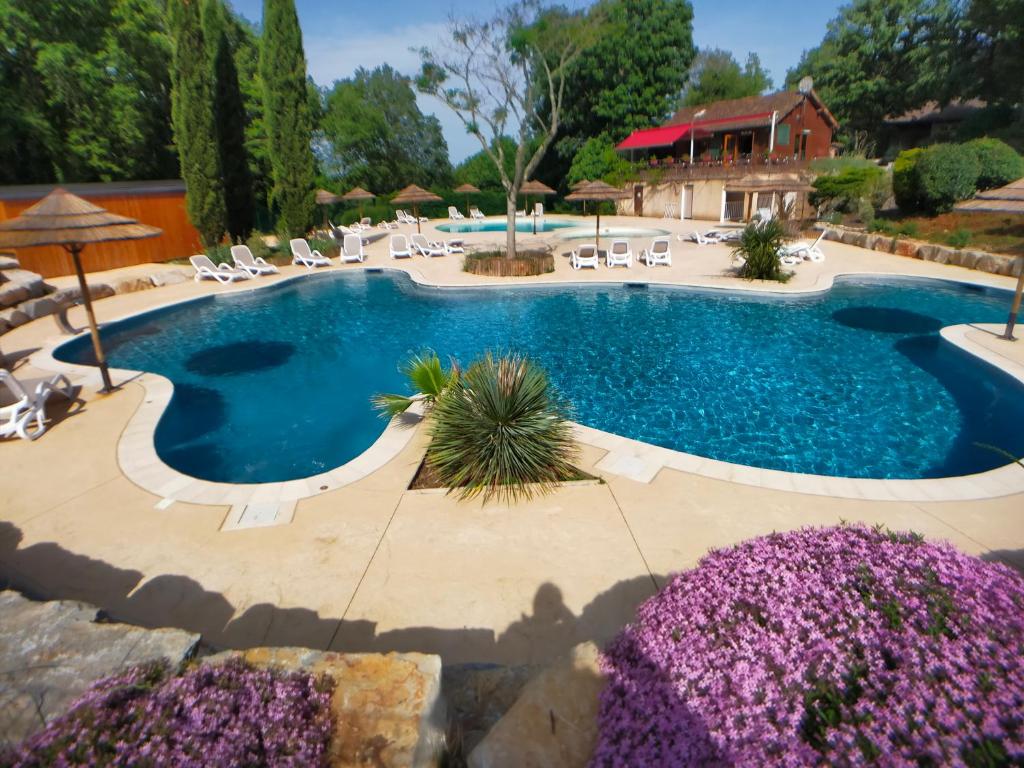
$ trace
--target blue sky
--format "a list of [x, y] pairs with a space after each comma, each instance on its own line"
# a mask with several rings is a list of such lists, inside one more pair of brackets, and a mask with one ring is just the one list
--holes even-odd
[[[485, 15], [504, 4], [497, 0], [375, 0], [296, 0], [310, 72], [320, 86], [350, 76], [359, 65], [371, 68], [386, 62], [405, 74], [413, 74], [418, 68], [418, 56], [408, 49], [432, 44], [443, 32], [450, 14]], [[820, 42], [829, 19], [835, 16], [842, 0], [735, 0], [725, 3], [720, 0], [690, 0], [694, 8], [694, 40], [699, 47], [730, 49], [742, 64], [750, 50], [757, 53], [779, 87], [787, 70], [797, 62], [803, 50]], [[421, 109], [440, 118], [454, 164], [480, 149], [475, 138], [466, 135], [458, 119], [433, 99], [420, 97]], [[230, 0], [235, 9], [248, 19], [258, 22], [262, 12], [262, 0]], [[575, 8], [590, 4], [581, 0], [569, 0], [565, 4]]]

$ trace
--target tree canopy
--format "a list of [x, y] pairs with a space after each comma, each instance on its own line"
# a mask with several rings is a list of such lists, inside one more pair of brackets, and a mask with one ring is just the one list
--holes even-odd
[[742, 69], [730, 52], [720, 49], [702, 49], [697, 55], [689, 74], [689, 84], [684, 94], [683, 103], [687, 106], [696, 106], [720, 100], [735, 99], [761, 94], [772, 87], [772, 80], [762, 65], [756, 53], [750, 53]]
[[[480, 189], [498, 189], [502, 188], [501, 174], [486, 150], [481, 150], [463, 161], [454, 170], [454, 180], [457, 185], [468, 183]], [[514, 172], [513, 162], [516, 150], [516, 143], [506, 135], [495, 140], [503, 145], [502, 152], [504, 156], [506, 175]], [[496, 153], [496, 149], [492, 149], [492, 153]]]
[[358, 185], [377, 191], [396, 189], [412, 184], [427, 186], [449, 182], [451, 175], [447, 145], [437, 117], [422, 115], [409, 80], [386, 64], [371, 71], [360, 68], [352, 78], [336, 82], [326, 94], [321, 127], [328, 146], [326, 159], [330, 172], [342, 176], [347, 185]]

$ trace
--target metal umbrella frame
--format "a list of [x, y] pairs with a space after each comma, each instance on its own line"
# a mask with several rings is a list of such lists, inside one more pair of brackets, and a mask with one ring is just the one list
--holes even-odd
[[[541, 196], [545, 196], [555, 194], [555, 190], [540, 182], [535, 180], [531, 180], [524, 183], [520, 188], [519, 192], [525, 196], [526, 207], [529, 211], [528, 201], [531, 194]], [[537, 235], [536, 224], [536, 217], [535, 212], [531, 214], [533, 222], [533, 234]]]
[[104, 385], [102, 393], [114, 390], [81, 261], [81, 253], [87, 244], [150, 238], [161, 234], [161, 229], [141, 224], [137, 220], [111, 213], [61, 188], [56, 188], [43, 199], [21, 213], [18, 217], [0, 223], [0, 246], [14, 249], [53, 245], [60, 245], [71, 255], [87, 317], [94, 352]]
[[[582, 186], [566, 197], [566, 201], [593, 201], [597, 202], [624, 199], [630, 197], [629, 193], [612, 186], [602, 181], [595, 181]], [[596, 209], [596, 235], [595, 246], [599, 252], [600, 232], [600, 208]]]
[[398, 193], [392, 200], [392, 204], [396, 203], [403, 204], [407, 203], [413, 205], [413, 215], [416, 220], [417, 228], [417, 232], [420, 233], [421, 229], [419, 217], [418, 204], [426, 202], [438, 202], [443, 201], [443, 198], [416, 185], [409, 185]]
[[363, 201], [375, 199], [376, 195], [358, 186], [338, 198], [345, 202], [358, 201], [358, 210], [360, 221], [363, 217]]
[[466, 183], [461, 185], [452, 192], [465, 195], [466, 201], [466, 215], [471, 217], [469, 203], [469, 195], [474, 194], [480, 194], [481, 190], [471, 184]]

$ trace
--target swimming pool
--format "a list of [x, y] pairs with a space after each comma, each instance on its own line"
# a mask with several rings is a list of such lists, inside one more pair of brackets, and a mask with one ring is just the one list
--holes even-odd
[[[386, 426], [368, 404], [373, 393], [405, 389], [398, 366], [425, 347], [466, 362], [486, 348], [516, 348], [535, 357], [575, 407], [576, 420], [599, 429], [689, 453], [752, 466], [816, 474], [868, 478], [924, 478], [968, 474], [1004, 465], [1006, 460], [979, 442], [1024, 456], [1024, 385], [939, 339], [940, 327], [963, 322], [999, 322], [1005, 317], [1009, 293], [936, 281], [843, 279], [825, 294], [800, 297], [675, 288], [606, 286], [464, 289], [434, 289], [417, 286], [403, 272], [318, 274], [256, 291], [203, 298], [103, 327], [110, 363], [121, 368], [153, 371], [172, 379], [176, 392], [155, 433], [156, 451], [169, 466], [202, 479], [231, 482], [271, 482], [305, 477], [341, 465], [367, 449]], [[78, 337], [55, 350], [56, 358], [69, 362], [91, 361], [88, 338]]]
[[[438, 230], [449, 233], [496, 232], [507, 232], [507, 222], [504, 218], [500, 220], [483, 220], [441, 224], [437, 226]], [[537, 233], [569, 228], [577, 226], [570, 222], [541, 218], [537, 218], [536, 229]], [[534, 225], [531, 216], [524, 219], [520, 216], [516, 221], [515, 228], [517, 232], [530, 233], [534, 232]]]

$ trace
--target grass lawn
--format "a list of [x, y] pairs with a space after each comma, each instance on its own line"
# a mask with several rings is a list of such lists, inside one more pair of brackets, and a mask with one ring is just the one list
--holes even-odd
[[969, 248], [1010, 255], [1024, 255], [1024, 216], [992, 213], [951, 212], [933, 217], [919, 216], [906, 217], [883, 215], [876, 219], [872, 230], [891, 235], [901, 235], [930, 242], [962, 248]]

